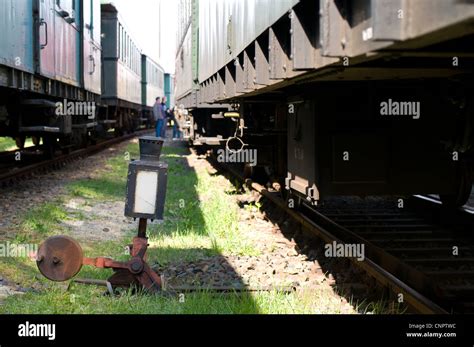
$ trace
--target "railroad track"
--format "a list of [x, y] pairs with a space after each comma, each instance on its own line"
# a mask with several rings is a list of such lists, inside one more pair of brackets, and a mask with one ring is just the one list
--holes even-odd
[[148, 129], [144, 130], [141, 130], [134, 133], [102, 141], [94, 145], [92, 145], [82, 149], [76, 150], [68, 154], [63, 154], [52, 159], [44, 160], [20, 167], [7, 167], [0, 171], [0, 187], [14, 184], [20, 180], [41, 173], [57, 169], [72, 161], [92, 155], [101, 151], [113, 145], [133, 138], [139, 136], [151, 133], [153, 130]]
[[342, 207], [335, 205], [315, 208], [304, 203], [297, 209], [291, 209], [279, 192], [268, 189], [259, 184], [243, 178], [239, 172], [212, 159], [212, 163], [226, 171], [277, 206], [306, 230], [328, 244], [335, 242], [339, 244], [363, 244], [365, 248], [365, 261], [359, 261], [355, 258], [349, 258], [355, 266], [359, 267], [393, 293], [395, 298], [399, 298], [402, 293], [403, 302], [415, 312], [425, 314], [470, 313], [474, 312], [474, 240], [473, 236], [474, 214], [464, 210], [446, 211], [431, 198], [418, 196], [410, 198], [403, 209], [396, 207], [371, 207], [358, 209], [346, 204]]

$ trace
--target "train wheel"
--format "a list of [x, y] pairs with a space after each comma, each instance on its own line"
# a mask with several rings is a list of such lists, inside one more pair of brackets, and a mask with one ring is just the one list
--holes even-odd
[[115, 137], [120, 137], [124, 135], [124, 131], [120, 128], [116, 128], [115, 127], [114, 132]]
[[34, 136], [32, 137], [32, 141], [34, 145], [34, 146], [38, 147], [40, 144], [40, 137]]
[[99, 124], [97, 127], [95, 132], [96, 134], [99, 138], [105, 138], [107, 135], [107, 130], [103, 124]]
[[470, 197], [473, 183], [471, 173], [469, 166], [465, 163], [461, 163], [457, 180], [456, 193], [454, 194], [441, 194], [440, 199], [445, 206], [449, 208], [457, 208], [462, 206], [466, 204]]
[[23, 150], [25, 148], [25, 144], [26, 138], [25, 136], [19, 136], [15, 138], [15, 142], [18, 149]]
[[50, 159], [54, 158], [57, 144], [57, 140], [56, 137], [52, 136], [45, 136], [43, 138], [44, 154], [46, 158]]
[[58, 143], [59, 145], [59, 147], [62, 153], [66, 155], [71, 153], [72, 149], [76, 146], [74, 146], [73, 137], [70, 135], [66, 136], [64, 136], [60, 138]]

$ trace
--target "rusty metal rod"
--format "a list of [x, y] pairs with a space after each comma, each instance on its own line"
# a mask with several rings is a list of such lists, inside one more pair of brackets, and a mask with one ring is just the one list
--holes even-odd
[[147, 224], [147, 219], [141, 218], [139, 220], [138, 237], [142, 238], [146, 238]]
[[205, 292], [209, 291], [216, 292], [269, 292], [274, 291], [278, 292], [291, 293], [295, 291], [295, 288], [287, 286], [263, 286], [255, 287], [242, 285], [240, 286], [200, 286], [167, 286], [166, 290], [177, 292]]
[[73, 282], [81, 284], [93, 285], [102, 286], [107, 286], [107, 282], [106, 280], [88, 279], [77, 278], [73, 279]]
[[[294, 292], [295, 288], [288, 286], [268, 286], [254, 287], [242, 285], [240, 286], [204, 286], [200, 287], [196, 286], [167, 286], [164, 291], [176, 292], [180, 293], [189, 292], [208, 292], [206, 291], [215, 292], [269, 292], [274, 291], [288, 293]], [[107, 280], [87, 279], [77, 278], [73, 280], [73, 282], [81, 284], [102, 286], [107, 287]]]

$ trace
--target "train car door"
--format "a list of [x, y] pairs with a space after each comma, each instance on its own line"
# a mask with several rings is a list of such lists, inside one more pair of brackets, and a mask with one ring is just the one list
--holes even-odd
[[83, 60], [84, 88], [87, 90], [97, 94], [101, 94], [101, 31], [101, 9], [99, 1], [91, 0], [83, 0], [83, 11], [84, 15], [83, 22], [83, 33], [84, 31], [83, 44], [84, 49], [83, 56]]
[[37, 56], [39, 60], [37, 63], [38, 70], [37, 72], [44, 76], [52, 78], [55, 77], [56, 56], [55, 51], [55, 20], [56, 16], [55, 9], [55, 0], [38, 0], [38, 9], [37, 40], [38, 44], [36, 45], [38, 50]]

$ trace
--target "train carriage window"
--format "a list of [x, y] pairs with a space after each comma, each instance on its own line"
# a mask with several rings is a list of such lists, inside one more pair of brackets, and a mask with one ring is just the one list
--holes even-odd
[[134, 60], [133, 69], [136, 74], [137, 72], [137, 56], [136, 51], [137, 53], [137, 48], [134, 44]]
[[127, 60], [128, 44], [127, 35], [124, 29], [124, 62], [127, 63], [128, 58]]
[[127, 33], [125, 33], [126, 38], [125, 41], [126, 45], [125, 56], [125, 61], [128, 66], [129, 62], [130, 46], [130, 44], [129, 37]]
[[140, 60], [141, 56], [139, 51], [137, 51], [136, 58], [136, 70], [137, 74], [140, 74]]
[[124, 55], [123, 60], [126, 64], [127, 60], [127, 53], [128, 49], [127, 44], [127, 34], [125, 30], [124, 31], [124, 36], [123, 40], [124, 44]]
[[130, 67], [132, 71], [134, 71], [134, 67], [135, 51], [135, 47], [133, 41], [131, 41], [131, 56]]
[[122, 52], [123, 48], [122, 39], [122, 32], [121, 27], [119, 24], [118, 30], [118, 34], [117, 41], [118, 39], [117, 50], [118, 50], [117, 54], [120, 60], [121, 60], [123, 55]]
[[124, 41], [123, 28], [120, 24], [120, 60], [123, 61], [124, 61]]
[[126, 60], [126, 33], [124, 29], [123, 34], [123, 56], [122, 60], [125, 64]]
[[122, 59], [122, 29], [119, 24], [118, 31], [118, 42], [117, 46], [118, 54], [119, 59]]

